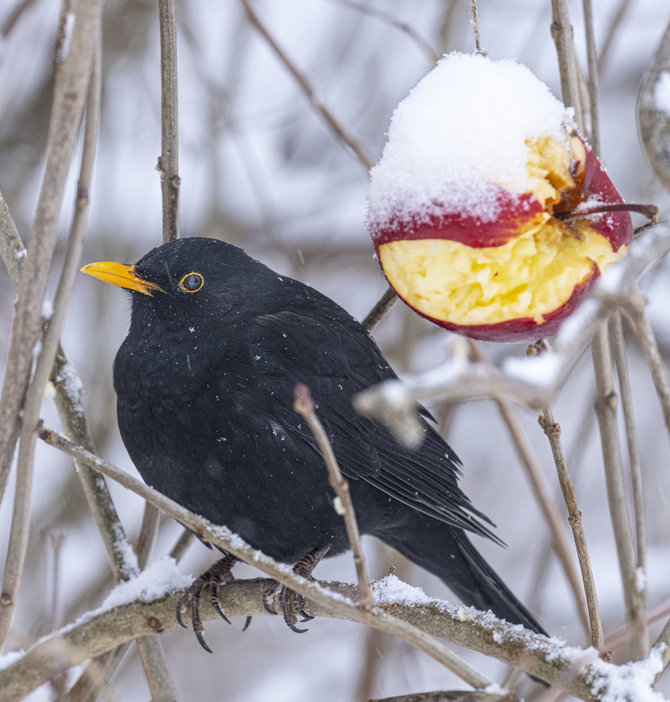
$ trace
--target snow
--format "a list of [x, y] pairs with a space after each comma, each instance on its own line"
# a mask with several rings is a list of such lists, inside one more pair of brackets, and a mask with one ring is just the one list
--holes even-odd
[[666, 114], [670, 119], [670, 71], [663, 71], [660, 74], [654, 88], [654, 103], [657, 109]]
[[53, 314], [53, 304], [49, 298], [44, 298], [42, 306], [42, 312], [41, 310], [42, 317], [46, 319], [50, 319]]
[[11, 651], [4, 653], [0, 656], [0, 670], [7, 668], [21, 658], [22, 658], [25, 653], [25, 650], [21, 649], [19, 650]]
[[435, 604], [437, 601], [427, 596], [421, 588], [412, 586], [392, 574], [390, 574], [385, 577], [372, 583], [372, 593], [375, 604], [392, 604], [415, 605]]
[[124, 576], [128, 578], [134, 578], [139, 572], [139, 567], [136, 554], [132, 546], [128, 540], [124, 530], [120, 522], [113, 525], [114, 537], [114, 548], [122, 556], [122, 567]]
[[635, 587], [638, 592], [644, 592], [646, 587], [646, 581], [647, 581], [645, 569], [642, 567], [638, 567], [635, 572]]
[[69, 362], [65, 362], [60, 369], [58, 376], [55, 380], [57, 384], [62, 386], [66, 395], [69, 397], [75, 411], [80, 413], [84, 413], [83, 398], [83, 385], [73, 366]]
[[394, 111], [381, 161], [371, 171], [368, 220], [380, 224], [404, 214], [418, 220], [448, 211], [465, 211], [483, 221], [492, 221], [498, 214], [497, 194], [500, 187], [513, 194], [525, 193], [531, 189], [527, 167], [528, 149], [526, 141], [546, 136], [565, 142], [567, 127], [572, 127], [572, 114], [528, 68], [513, 60], [493, 61], [483, 56], [452, 53], [443, 57], [434, 69], [420, 81]]
[[556, 381], [562, 369], [562, 360], [556, 353], [546, 352], [536, 356], [528, 357], [509, 357], [504, 360], [502, 366], [506, 375], [523, 381], [541, 388], [551, 387]]
[[144, 602], [149, 602], [188, 587], [193, 581], [192, 577], [179, 571], [176, 561], [172, 558], [167, 556], [150, 564], [145, 570], [136, 577], [115, 587], [109, 594], [100, 608], [96, 613], [138, 600]]
[[617, 666], [597, 660], [591, 662], [595, 673], [599, 676], [592, 686], [592, 691], [600, 702], [663, 702], [666, 698], [660, 693], [651, 689], [656, 674], [663, 670], [663, 653], [665, 645], [653, 648], [647, 659], [637, 662], [633, 662]]
[[59, 62], [63, 62], [67, 58], [70, 48], [74, 29], [76, 21], [76, 14], [73, 12], [67, 12], [62, 28], [62, 34], [60, 38], [60, 41], [57, 46], [56, 59]]

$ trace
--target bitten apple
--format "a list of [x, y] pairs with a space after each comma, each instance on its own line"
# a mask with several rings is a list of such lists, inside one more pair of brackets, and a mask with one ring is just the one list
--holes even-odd
[[[429, 90], [414, 90], [406, 100], [410, 109], [397, 110], [389, 134], [382, 162], [372, 172], [368, 225], [382, 269], [399, 296], [421, 315], [444, 327], [476, 338], [501, 341], [532, 340], [553, 334], [605, 268], [623, 256], [632, 239], [632, 222], [627, 211], [587, 213], [589, 209], [623, 202], [603, 168], [585, 141], [574, 132], [569, 113], [527, 69], [513, 62], [494, 63], [486, 58], [458, 55], [446, 56], [434, 71], [443, 73], [440, 80], [429, 80]], [[433, 123], [438, 124], [436, 145], [424, 169], [415, 152], [428, 154], [425, 141]], [[462, 130], [461, 134], [441, 133], [440, 110], [460, 112], [448, 127]], [[521, 114], [513, 103], [520, 93], [529, 92], [541, 119], [527, 117], [528, 95], [521, 101]], [[488, 91], [501, 102], [469, 117], [467, 111], [481, 109], [480, 91]], [[435, 103], [431, 91], [444, 90], [454, 105]], [[453, 162], [464, 154], [464, 144], [476, 152], [465, 156], [463, 165]], [[429, 97], [416, 108], [417, 92]], [[413, 117], [420, 121], [423, 133], [412, 124]], [[471, 74], [471, 81], [463, 81], [461, 73]], [[406, 171], [400, 175], [392, 171], [398, 167]], [[517, 143], [498, 145], [511, 139]], [[456, 90], [467, 90], [463, 97]]]

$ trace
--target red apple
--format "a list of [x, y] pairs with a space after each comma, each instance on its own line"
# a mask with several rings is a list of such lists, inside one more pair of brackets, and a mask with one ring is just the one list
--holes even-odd
[[601, 207], [623, 202], [602, 166], [584, 140], [574, 135], [563, 144], [547, 137], [529, 143], [528, 170], [542, 175], [533, 191], [517, 195], [493, 185], [498, 215], [487, 222], [466, 211], [445, 210], [436, 214], [414, 218], [409, 210], [380, 222], [369, 220], [369, 228], [383, 272], [399, 296], [418, 313], [439, 325], [474, 338], [498, 341], [532, 340], [554, 334], [601, 272], [624, 254], [632, 239], [633, 228], [629, 213], [620, 211], [579, 216], [579, 207], [588, 201]]

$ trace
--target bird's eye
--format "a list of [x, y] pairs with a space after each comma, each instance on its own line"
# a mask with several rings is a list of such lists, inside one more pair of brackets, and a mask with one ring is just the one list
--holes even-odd
[[204, 286], [204, 278], [200, 273], [194, 272], [190, 272], [182, 277], [179, 283], [179, 288], [185, 292], [192, 293], [199, 291]]

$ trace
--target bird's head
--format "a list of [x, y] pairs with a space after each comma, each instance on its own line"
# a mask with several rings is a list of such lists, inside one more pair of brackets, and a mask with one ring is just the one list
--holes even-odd
[[248, 298], [250, 290], [267, 291], [275, 274], [237, 247], [215, 239], [192, 237], [169, 242], [150, 251], [134, 265], [111, 262], [97, 262], [86, 265], [80, 270], [104, 281], [129, 290], [132, 295], [132, 310], [133, 324], [141, 325], [159, 317], [172, 329], [192, 329], [198, 322], [198, 326], [220, 323], [222, 315], [248, 308], [243, 302]]

